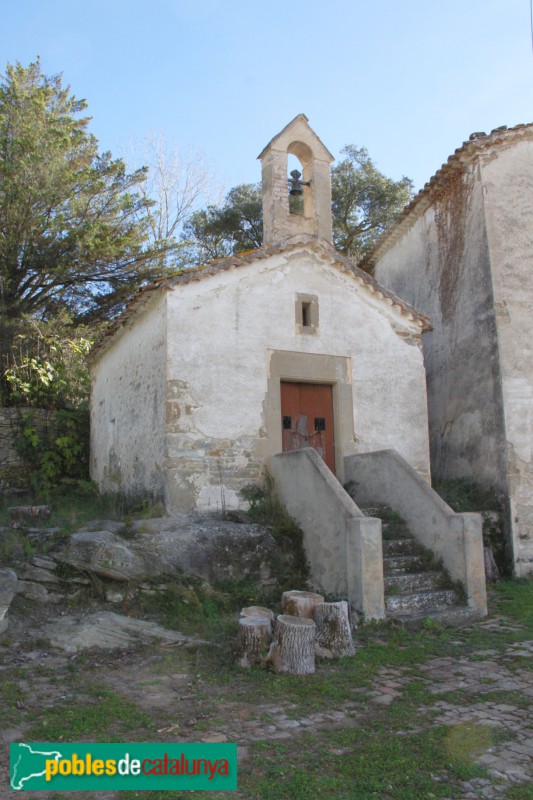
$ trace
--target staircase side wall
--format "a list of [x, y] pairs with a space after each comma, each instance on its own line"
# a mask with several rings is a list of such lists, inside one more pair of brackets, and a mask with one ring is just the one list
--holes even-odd
[[353, 484], [353, 493], [359, 506], [387, 505], [399, 513], [410, 527], [412, 533], [419, 542], [440, 558], [452, 578], [461, 582], [465, 588], [469, 606], [483, 616], [487, 613], [481, 515], [477, 514], [456, 514], [395, 450], [383, 450], [345, 458], [345, 479]]
[[339, 599], [348, 598], [351, 606], [367, 618], [380, 619], [384, 617], [383, 563], [380, 520], [365, 517], [318, 455], [313, 449], [306, 449], [274, 455], [270, 460], [269, 467], [275, 482], [277, 494], [291, 516], [298, 522], [304, 534], [304, 546], [311, 570], [311, 578], [314, 588]]

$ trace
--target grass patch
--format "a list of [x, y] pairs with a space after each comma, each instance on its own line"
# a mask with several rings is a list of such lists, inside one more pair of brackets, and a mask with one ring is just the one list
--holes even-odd
[[533, 632], [533, 578], [524, 578], [526, 579], [502, 581], [499, 585], [498, 598], [497, 605], [502, 612], [516, 622], [525, 624]]
[[146, 518], [164, 515], [164, 510], [161, 504], [149, 498], [127, 498], [119, 494], [101, 495], [95, 484], [90, 481], [65, 481], [56, 488], [18, 495], [14, 497], [4, 496], [0, 501], [0, 525], [8, 525], [8, 510], [9, 506], [28, 505], [50, 505], [52, 514], [47, 523], [47, 527], [58, 527], [69, 532], [94, 519], [125, 520], [125, 524], [134, 517]]
[[22, 530], [9, 530], [2, 533], [0, 539], [0, 565], [10, 565], [14, 560], [25, 559], [29, 558], [35, 554], [35, 547], [28, 537], [28, 534]]
[[24, 693], [15, 681], [5, 681], [0, 684], [0, 706], [2, 709], [2, 720], [6, 722], [13, 722], [20, 714], [17, 704], [23, 701], [24, 697]]
[[93, 700], [81, 702], [73, 697], [70, 702], [61, 703], [37, 713], [33, 723], [25, 735], [27, 740], [42, 741], [74, 741], [88, 737], [92, 741], [121, 741], [128, 732], [142, 730], [144, 735], [155, 728], [149, 716], [144, 713], [133, 703], [113, 693], [99, 688], [95, 692]]
[[533, 786], [531, 783], [527, 783], [522, 783], [513, 785], [507, 789], [506, 800], [533, 800]]
[[307, 800], [311, 797], [368, 800], [412, 800], [416, 797], [450, 798], [451, 791], [460, 781], [485, 774], [483, 770], [472, 764], [451, 762], [443, 741], [448, 731], [436, 728], [423, 733], [406, 734], [388, 726], [385, 714], [380, 727], [365, 725], [339, 731], [330, 731], [319, 736], [303, 734], [288, 745], [253, 746], [252, 767], [243, 778], [241, 789], [249, 800]]

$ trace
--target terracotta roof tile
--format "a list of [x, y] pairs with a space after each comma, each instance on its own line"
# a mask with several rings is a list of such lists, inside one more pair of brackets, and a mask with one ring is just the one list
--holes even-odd
[[206, 279], [223, 271], [241, 267], [275, 255], [288, 253], [302, 247], [307, 247], [323, 257], [343, 273], [350, 274], [373, 295], [385, 300], [388, 308], [395, 308], [410, 321], [416, 320], [420, 327], [421, 332], [431, 330], [430, 319], [380, 285], [371, 275], [355, 266], [351, 261], [338, 252], [327, 242], [307, 234], [292, 237], [275, 244], [268, 244], [256, 250], [243, 252], [224, 258], [218, 259], [199, 267], [179, 271], [173, 274], [164, 276], [140, 288], [121, 315], [113, 322], [92, 349], [91, 360], [105, 347], [119, 330], [124, 327], [148, 300], [154, 291], [170, 291], [176, 286]]

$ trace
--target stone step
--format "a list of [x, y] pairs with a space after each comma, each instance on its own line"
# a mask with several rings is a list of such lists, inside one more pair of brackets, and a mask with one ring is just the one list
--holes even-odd
[[377, 517], [381, 519], [387, 517], [391, 514], [392, 510], [389, 506], [374, 506], [372, 507], [359, 507], [364, 516], [369, 517]]
[[453, 605], [445, 608], [433, 611], [422, 611], [415, 613], [393, 613], [387, 614], [388, 618], [407, 630], [417, 630], [431, 623], [451, 627], [459, 627], [467, 625], [479, 619], [479, 614], [474, 610], [465, 606]]
[[456, 593], [452, 590], [424, 590], [416, 592], [389, 596], [385, 598], [385, 603], [387, 614], [415, 614], [421, 612], [438, 611], [448, 606], [457, 605], [457, 600]]
[[396, 538], [398, 539], [383, 540], [382, 544], [384, 556], [405, 555], [420, 555], [420, 546], [414, 538]]
[[403, 556], [385, 556], [383, 559], [384, 575], [391, 575], [418, 572], [422, 571], [424, 568], [424, 559], [418, 555], [407, 555]]
[[427, 571], [423, 572], [389, 575], [384, 578], [385, 593], [391, 595], [422, 591], [422, 590], [437, 589], [442, 585], [443, 576], [442, 572], [436, 571]]

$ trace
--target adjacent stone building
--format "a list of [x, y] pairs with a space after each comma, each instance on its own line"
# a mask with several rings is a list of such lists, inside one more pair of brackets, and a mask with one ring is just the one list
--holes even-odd
[[[264, 247], [164, 278], [142, 289], [94, 352], [91, 415], [91, 474], [102, 490], [163, 497], [168, 511], [193, 508], [204, 511], [240, 506], [242, 486], [258, 479], [269, 455], [306, 446], [314, 447], [342, 483], [345, 455], [395, 448], [424, 479], [429, 480], [429, 454], [425, 376], [421, 344], [422, 333], [430, 327], [426, 318], [337, 253], [332, 245], [330, 167], [332, 156], [311, 129], [305, 116], [299, 114], [262, 152]], [[300, 160], [303, 176], [290, 184], [287, 175], [288, 153]], [[303, 213], [290, 213], [289, 186], [303, 193]]]
[[474, 134], [453, 155], [406, 208], [399, 220], [384, 236], [362, 266], [372, 269], [377, 280], [429, 316], [434, 329], [423, 338], [427, 374], [432, 473], [440, 479], [466, 479], [497, 490], [505, 499], [508, 537], [517, 576], [533, 573], [533, 125], [521, 125], [510, 129], [497, 129], [488, 134]]

